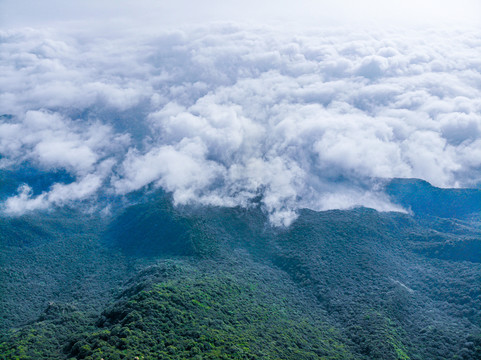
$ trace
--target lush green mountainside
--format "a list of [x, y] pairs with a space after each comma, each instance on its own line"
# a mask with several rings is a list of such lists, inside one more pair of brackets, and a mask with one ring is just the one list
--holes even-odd
[[136, 293], [104, 312], [96, 330], [83, 337], [72, 346], [71, 354], [79, 358], [98, 358], [102, 356], [107, 358], [138, 357], [165, 359], [175, 358], [236, 359], [262, 358], [271, 359], [288, 358], [311, 359], [346, 359], [353, 358], [335, 330], [325, 325], [309, 313], [305, 313], [292, 297], [289, 286], [281, 288], [262, 285], [266, 281], [280, 280], [275, 273], [271, 279], [258, 272], [247, 274], [238, 271], [233, 277], [232, 272], [224, 273], [218, 265], [210, 263], [216, 271], [204, 269], [205, 263], [193, 270], [182, 266], [172, 280], [168, 278]]
[[[228, 264], [216, 264], [205, 261], [195, 264], [185, 260], [168, 260], [147, 268], [132, 281], [132, 287], [126, 289], [122, 295], [97, 318], [90, 318], [74, 309], [57, 308], [52, 310], [52, 304], [39, 321], [13, 334], [9, 342], [0, 346], [6, 358], [38, 358], [117, 359], [138, 357], [148, 359], [187, 359], [193, 358], [214, 359], [289, 358], [312, 359], [349, 359], [354, 357], [343, 343], [340, 334], [330, 326], [323, 324], [315, 314], [305, 313], [302, 304], [302, 294], [298, 294], [292, 286], [273, 286], [264, 284], [273, 280], [279, 283], [287, 279], [278, 278], [278, 274], [267, 268], [248, 273], [237, 264], [230, 264], [232, 271], [226, 272], [220, 270]], [[249, 266], [246, 261], [239, 260], [245, 265]], [[232, 268], [237, 270], [233, 276]], [[71, 329], [73, 323], [77, 328]]]
[[[136, 359], [229, 358], [236, 359], [477, 359], [481, 358], [481, 233], [476, 215], [477, 191], [467, 192], [458, 200], [456, 192], [428, 187], [421, 183], [423, 195], [414, 192], [411, 208], [417, 216], [395, 213], [381, 213], [367, 209], [319, 212], [304, 210], [289, 228], [272, 228], [261, 209], [173, 207], [168, 195], [160, 194], [149, 201], [131, 206], [110, 219], [101, 219], [69, 209], [1, 220], [1, 313], [3, 334], [0, 355], [4, 359]], [[399, 182], [389, 191], [407, 204], [412, 181]], [[451, 213], [432, 209], [444, 206], [445, 198], [457, 204], [473, 204], [470, 211]]]
[[37, 318], [51, 301], [72, 303], [81, 309], [97, 309], [110, 301], [113, 289], [121, 285], [134, 264], [126, 262], [123, 255], [118, 252], [114, 252], [102, 245], [100, 240], [105, 225], [99, 220], [73, 210], [65, 210], [48, 213], [37, 213], [17, 218], [0, 218], [0, 242], [1, 246], [0, 257], [0, 330], [15, 327]]

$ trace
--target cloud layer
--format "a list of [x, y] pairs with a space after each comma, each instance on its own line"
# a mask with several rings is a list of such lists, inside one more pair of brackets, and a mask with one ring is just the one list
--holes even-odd
[[27, 184], [3, 204], [7, 212], [15, 213], [88, 199], [99, 195], [120, 196], [148, 187], [160, 187], [173, 193], [176, 203], [196, 203], [226, 206], [248, 206], [254, 198], [260, 200], [275, 225], [289, 224], [300, 207], [322, 210], [362, 205], [384, 210], [400, 210], [382, 193], [382, 180], [395, 177], [420, 178], [442, 187], [475, 186], [481, 182], [481, 37], [474, 31], [432, 31], [397, 34], [388, 32], [354, 33], [337, 29], [326, 29], [290, 35], [271, 28], [252, 28], [230, 24], [217, 24], [184, 31], [165, 32], [156, 35], [108, 38], [90, 36], [86, 33], [64, 36], [54, 32], [28, 29], [0, 33], [1, 112], [12, 116], [0, 117], [0, 167], [7, 168], [27, 162], [45, 171], [66, 170], [76, 180], [71, 184], [56, 183], [45, 193], [33, 195]]

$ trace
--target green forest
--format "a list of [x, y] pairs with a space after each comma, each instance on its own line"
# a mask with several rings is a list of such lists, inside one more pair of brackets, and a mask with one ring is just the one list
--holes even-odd
[[319, 212], [301, 209], [298, 219], [288, 228], [272, 227], [263, 209], [255, 204], [248, 208], [173, 206], [170, 195], [158, 192], [108, 216], [101, 216], [71, 208], [62, 208], [15, 217], [0, 217], [0, 359], [373, 359], [401, 360], [448, 359], [481, 360], [481, 240], [479, 191], [441, 190], [419, 181], [394, 181], [387, 187], [391, 197], [413, 210], [411, 214], [377, 211], [365, 208]]

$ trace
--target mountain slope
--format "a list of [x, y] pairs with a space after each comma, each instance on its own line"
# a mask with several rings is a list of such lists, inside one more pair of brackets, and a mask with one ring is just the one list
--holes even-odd
[[[302, 359], [319, 358], [396, 359], [479, 359], [481, 348], [481, 262], [476, 252], [480, 242], [479, 222], [472, 212], [453, 215], [429, 210], [423, 199], [455, 198], [459, 192], [423, 186], [425, 197], [412, 196], [416, 216], [397, 213], [382, 213], [362, 208], [345, 211], [316, 212], [302, 209], [297, 220], [288, 228], [271, 228], [262, 209], [174, 207], [167, 194], [160, 194], [149, 201], [131, 206], [107, 221], [68, 210], [37, 215], [44, 219], [39, 225], [28, 218], [3, 219], [2, 266], [5, 282], [2, 299], [2, 317], [6, 320], [0, 350], [3, 358], [104, 359], [209, 358], [241, 359], [262, 358]], [[465, 193], [459, 202], [474, 203], [478, 195], [476, 191]], [[409, 200], [410, 183], [399, 191], [399, 180], [397, 197]], [[38, 281], [32, 274], [44, 282], [31, 294], [28, 290]], [[24, 308], [14, 308], [18, 301]]]

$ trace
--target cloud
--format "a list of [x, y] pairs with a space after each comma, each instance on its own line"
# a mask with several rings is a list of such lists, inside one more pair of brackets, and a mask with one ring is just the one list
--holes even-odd
[[74, 121], [65, 118], [59, 114], [43, 111], [27, 110], [21, 121], [16, 123], [6, 122], [0, 125], [0, 153], [7, 158], [18, 163], [30, 161], [47, 170], [64, 169], [76, 175], [84, 175], [93, 172], [100, 161], [109, 156], [113, 156], [112, 151], [117, 147], [123, 148], [129, 141], [129, 135], [114, 134], [109, 126], [98, 123]]
[[19, 188], [19, 192], [4, 203], [4, 210], [13, 213], [64, 205], [97, 197], [121, 196], [145, 188], [160, 187], [172, 193], [177, 204], [196, 203], [223, 206], [249, 206], [258, 198], [274, 225], [289, 225], [300, 207], [322, 210], [362, 205], [382, 210], [402, 210], [387, 198], [379, 184], [392, 177], [422, 178], [437, 186], [477, 186], [481, 181], [481, 64], [479, 60], [481, 41], [477, 32], [455, 30], [390, 32], [386, 31], [356, 32], [329, 28], [292, 35], [279, 29], [224, 23], [152, 34], [143, 33], [104, 38], [95, 33], [82, 32], [63, 35], [51, 30], [11, 30], [0, 33], [0, 72], [5, 84], [0, 97], [0, 107], [7, 116], [0, 117], [0, 166], [13, 168], [27, 163], [44, 171], [65, 170], [73, 177], [74, 182], [53, 184], [41, 194], [33, 194], [28, 184]]
[[102, 183], [102, 179], [92, 173], [73, 183], [67, 184], [54, 184], [48, 192], [44, 192], [34, 197], [32, 188], [26, 184], [20, 186], [18, 190], [18, 194], [7, 199], [4, 205], [5, 212], [10, 215], [17, 215], [22, 214], [28, 211], [47, 209], [52, 206], [62, 206], [77, 201], [84, 200], [94, 195], [99, 189]]

